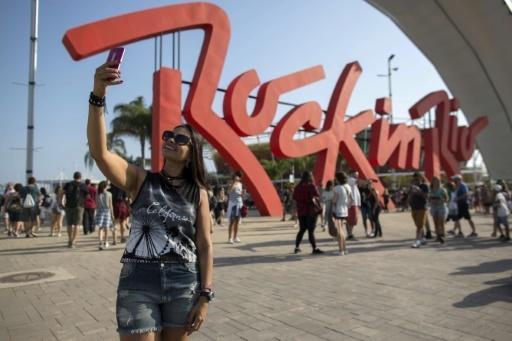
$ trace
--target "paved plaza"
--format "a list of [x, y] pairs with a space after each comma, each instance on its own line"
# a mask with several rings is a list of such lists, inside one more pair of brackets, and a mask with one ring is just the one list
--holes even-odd
[[[336, 256], [337, 246], [327, 233], [317, 230], [317, 238], [326, 255], [312, 256], [306, 235], [302, 246], [303, 254], [292, 254], [296, 230], [291, 222], [280, 222], [278, 218], [259, 217], [247, 218], [241, 228], [242, 244], [228, 245], [226, 227], [216, 229], [214, 235], [216, 301], [211, 305], [208, 318], [201, 331], [192, 335], [191, 340], [499, 340], [512, 340], [512, 244], [504, 244], [490, 237], [491, 230], [490, 217], [475, 216], [480, 239], [448, 239], [444, 246], [432, 243], [421, 249], [410, 249], [414, 229], [408, 213], [382, 214], [384, 239], [364, 239], [361, 224], [355, 229], [360, 241], [349, 242], [349, 256]], [[53, 272], [58, 274], [41, 283], [17, 286], [0, 282], [0, 340], [117, 340], [115, 314], [116, 285], [121, 265], [119, 261], [123, 246], [118, 245], [104, 251], [98, 251], [96, 236], [80, 236], [78, 249], [66, 249], [66, 238], [49, 238], [44, 227], [39, 238], [31, 239], [6, 239], [3, 233], [0, 242], [0, 277], [12, 272], [25, 271]], [[40, 275], [28, 275], [10, 276], [17, 280], [34, 280]], [[463, 221], [463, 229], [468, 233], [469, 227]]]

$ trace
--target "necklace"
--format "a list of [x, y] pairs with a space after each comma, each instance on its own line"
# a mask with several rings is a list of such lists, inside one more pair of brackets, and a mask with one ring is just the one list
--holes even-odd
[[181, 176], [175, 176], [177, 177], [170, 176], [163, 170], [159, 173], [163, 176], [167, 183], [168, 184], [173, 187], [179, 187], [183, 185], [185, 181], [185, 180], [186, 179]]

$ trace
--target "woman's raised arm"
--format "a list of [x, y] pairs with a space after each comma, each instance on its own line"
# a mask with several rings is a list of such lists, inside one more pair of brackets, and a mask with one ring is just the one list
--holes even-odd
[[90, 102], [87, 129], [87, 135], [90, 153], [101, 171], [113, 184], [129, 193], [132, 198], [135, 198], [143, 182], [146, 173], [144, 169], [131, 164], [116, 154], [109, 151], [107, 145], [104, 111], [104, 101], [107, 86], [121, 84], [120, 71], [114, 67], [114, 63], [105, 63], [96, 69], [94, 80], [94, 86]]

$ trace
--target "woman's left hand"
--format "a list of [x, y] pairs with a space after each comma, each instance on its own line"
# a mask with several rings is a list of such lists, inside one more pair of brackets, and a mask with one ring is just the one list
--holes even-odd
[[205, 320], [207, 315], [208, 305], [204, 297], [200, 297], [190, 312], [187, 319], [187, 327], [186, 327], [188, 335], [199, 330], [202, 324]]

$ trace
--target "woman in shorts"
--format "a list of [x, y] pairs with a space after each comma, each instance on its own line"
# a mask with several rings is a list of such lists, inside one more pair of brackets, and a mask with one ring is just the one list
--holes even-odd
[[106, 190], [107, 186], [107, 181], [101, 181], [98, 186], [98, 193], [96, 199], [96, 209], [95, 224], [98, 228], [99, 246], [99, 251], [109, 247], [108, 238], [108, 228], [112, 231], [113, 242], [116, 240], [116, 231], [114, 227], [113, 220], [114, 213], [112, 199], [112, 194]]
[[431, 183], [431, 188], [428, 195], [428, 199], [430, 207], [430, 212], [432, 216], [434, 222], [437, 239], [435, 240], [444, 245], [445, 227], [445, 221], [447, 214], [447, 209], [446, 204], [448, 201], [448, 195], [445, 189], [441, 185], [439, 177], [433, 177]]
[[93, 90], [90, 95], [87, 131], [89, 150], [99, 168], [109, 181], [132, 197], [132, 223], [129, 236], [121, 260], [123, 264], [118, 283], [116, 309], [117, 325], [121, 341], [162, 340], [175, 340], [186, 341], [190, 333], [199, 330], [206, 317], [209, 302], [213, 299], [212, 279], [213, 262], [208, 199], [201, 145], [193, 128], [188, 125], [181, 125], [163, 132], [161, 152], [164, 160], [163, 168], [158, 172], [151, 172], [128, 162], [107, 148], [106, 128], [104, 110], [107, 86], [121, 84], [120, 72], [114, 63], [106, 63], [96, 69]]
[[348, 251], [346, 249], [346, 243], [343, 224], [347, 222], [346, 221], [348, 216], [348, 209], [351, 203], [352, 199], [352, 195], [350, 187], [347, 183], [347, 176], [344, 172], [336, 173], [336, 178], [338, 183], [333, 189], [334, 194], [332, 200], [332, 214], [337, 230], [338, 234], [337, 238], [339, 249], [339, 255], [344, 256], [348, 254]]

